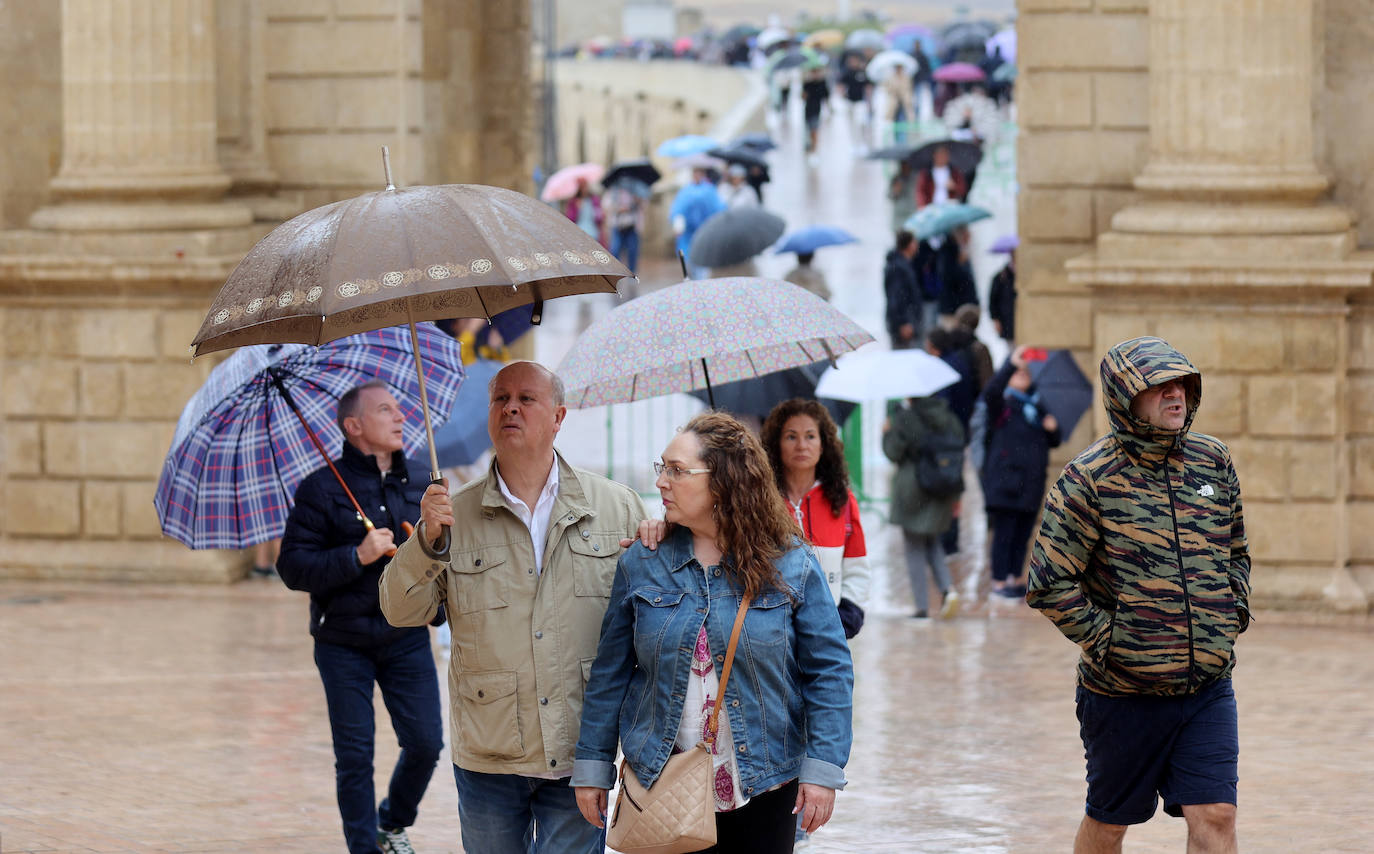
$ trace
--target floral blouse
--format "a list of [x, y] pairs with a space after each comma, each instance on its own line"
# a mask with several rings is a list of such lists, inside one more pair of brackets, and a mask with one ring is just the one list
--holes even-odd
[[[689, 750], [708, 738], [707, 728], [712, 708], [718, 699], [719, 681], [714, 669], [706, 630], [704, 624], [697, 637], [686, 693], [685, 705], [675, 743], [676, 749]], [[717, 737], [712, 747], [715, 805], [717, 811], [726, 812], [744, 806], [748, 801], [740, 790], [738, 766], [735, 759], [728, 715], [722, 713], [719, 717]]]

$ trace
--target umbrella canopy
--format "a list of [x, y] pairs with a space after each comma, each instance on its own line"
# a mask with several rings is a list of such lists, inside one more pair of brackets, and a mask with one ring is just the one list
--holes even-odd
[[489, 402], [488, 385], [504, 365], [497, 360], [479, 359], [466, 366], [467, 377], [459, 389], [447, 422], [435, 431], [436, 452], [441, 467], [472, 465], [492, 443], [486, 426]]
[[608, 187], [627, 179], [638, 181], [647, 187], [651, 187], [662, 177], [660, 171], [647, 159], [638, 159], [616, 163], [602, 178], [602, 183]]
[[941, 54], [947, 58], [964, 52], [980, 54], [984, 53], [986, 40], [996, 33], [998, 27], [989, 21], [964, 21], [952, 22], [941, 28], [938, 35]]
[[958, 381], [960, 377], [957, 371], [938, 357], [917, 349], [890, 350], [867, 348], [861, 351], [841, 357], [836, 364], [822, 375], [815, 391], [817, 397], [851, 401], [859, 403], [902, 398], [928, 396]]
[[886, 40], [884, 34], [874, 29], [860, 29], [852, 32], [844, 39], [844, 47], [859, 50], [869, 50], [880, 51], [886, 46]]
[[937, 68], [933, 75], [934, 79], [941, 82], [978, 82], [986, 79], [986, 73], [979, 67], [970, 63], [962, 62], [954, 62]]
[[995, 82], [1004, 83], [1014, 82], [1018, 76], [1018, 69], [1016, 65], [1012, 63], [1004, 63], [996, 68], [993, 72], [991, 79]]
[[774, 53], [765, 68], [767, 74], [804, 66], [811, 67], [825, 64], [822, 55], [809, 48], [800, 48]]
[[866, 157], [867, 159], [882, 160], [905, 160], [910, 158], [915, 152], [915, 148], [908, 145], [894, 145], [872, 150]]
[[767, 162], [760, 151], [749, 146], [736, 145], [726, 147], [714, 148], [707, 152], [708, 156], [715, 157], [730, 163], [736, 163], [750, 167], [767, 167]]
[[642, 181], [633, 178], [623, 177], [609, 185], [607, 189], [612, 189], [621, 188], [642, 199], [648, 199], [652, 197], [652, 189]]
[[[338, 453], [341, 443], [335, 420], [339, 397], [373, 378], [385, 381], [407, 417], [403, 429], [406, 454], [415, 454], [425, 447], [416, 366], [407, 328], [389, 328], [345, 337], [316, 348], [298, 344], [257, 345], [243, 348], [218, 365], [183, 409], [153, 500], [164, 533], [194, 549], [247, 547], [281, 536], [296, 488], [304, 478]], [[452, 408], [464, 376], [458, 342], [427, 322], [416, 326], [428, 395], [441, 422]], [[328, 444], [323, 459], [303, 422]]]
[[836, 29], [823, 29], [807, 35], [803, 42], [804, 46], [823, 51], [829, 50], [843, 44], [846, 38], [843, 31]]
[[982, 208], [957, 202], [942, 202], [927, 205], [908, 218], [903, 227], [912, 232], [920, 240], [951, 232], [960, 226], [991, 217], [990, 213]]
[[724, 169], [725, 165], [723, 161], [704, 152], [698, 152], [674, 160], [674, 167], [680, 169], [713, 169], [719, 171]]
[[890, 39], [908, 36], [917, 36], [934, 37], [934, 33], [930, 28], [923, 25], [912, 23], [907, 23], [890, 27], [886, 32], [886, 37]]
[[885, 50], [873, 57], [869, 62], [866, 69], [866, 73], [870, 80], [880, 82], [892, 75], [896, 68], [901, 67], [910, 75], [915, 73], [918, 67], [918, 63], [910, 54], [896, 50]]
[[576, 195], [580, 185], [584, 183], [590, 187], [601, 183], [605, 174], [605, 168], [595, 163], [582, 163], [561, 168], [550, 176], [546, 182], [540, 196], [543, 201], [549, 202], [566, 200]]
[[621, 304], [581, 333], [557, 371], [567, 389], [567, 405], [576, 408], [626, 402], [750, 378], [831, 358], [873, 340], [869, 333], [822, 299], [788, 282], [745, 277], [686, 281]]
[[913, 152], [911, 157], [913, 167], [918, 170], [932, 168], [935, 150], [943, 146], [948, 152], [951, 166], [967, 176], [976, 170], [983, 156], [981, 146], [970, 142], [950, 139], [939, 139], [923, 144]]
[[792, 39], [792, 35], [790, 31], [780, 27], [768, 27], [759, 33], [756, 39], [757, 46], [762, 50], [767, 51], [771, 48], [785, 43]]
[[998, 52], [1006, 63], [1015, 63], [1017, 56], [1017, 34], [1015, 29], [1009, 27], [996, 33], [985, 41], [985, 49], [989, 57], [997, 56]]
[[755, 207], [730, 208], [712, 216], [700, 227], [692, 238], [688, 260], [692, 265], [708, 267], [725, 267], [741, 263], [757, 255], [777, 241], [786, 229], [785, 221], [774, 214]]
[[1007, 234], [998, 238], [989, 249], [989, 252], [995, 254], [1008, 254], [1015, 251], [1019, 246], [1019, 237], [1014, 234]]
[[734, 42], [747, 40], [760, 34], [762, 30], [758, 27], [750, 24], [739, 24], [732, 27], [726, 31], [719, 37], [718, 41], [723, 42]]
[[750, 148], [760, 152], [765, 152], [777, 148], [777, 143], [767, 133], [756, 132], [741, 135], [730, 143], [730, 148]]
[[1054, 415], [1060, 426], [1061, 436], [1068, 439], [1082, 416], [1092, 404], [1093, 389], [1068, 350], [1056, 350], [1050, 352], [1044, 361], [1029, 361], [1028, 367], [1042, 403], [1047, 411]]
[[278, 226], [251, 250], [222, 286], [193, 342], [196, 355], [257, 343], [323, 343], [358, 332], [422, 320], [462, 317], [488, 317], [517, 306], [577, 293], [616, 293], [616, 283], [632, 274], [597, 243], [558, 211], [523, 194], [501, 188], [460, 184], [385, 190], [317, 208]]
[[673, 158], [681, 158], [704, 152], [719, 145], [718, 141], [710, 137], [699, 135], [684, 135], [667, 140], [659, 145], [655, 152], [659, 157]]
[[797, 231], [788, 236], [778, 248], [776, 254], [788, 253], [809, 254], [824, 247], [858, 242], [858, 238], [841, 228], [826, 226], [811, 226]]
[[[714, 400], [714, 408], [740, 416], [755, 416], [762, 420], [781, 402], [795, 398], [816, 399], [815, 389], [820, 377], [831, 364], [827, 359], [808, 365], [779, 371], [753, 378], [711, 386], [711, 390], [694, 390], [688, 394], [709, 405]], [[825, 407], [837, 424], [842, 426], [856, 406], [851, 402], [823, 398], [819, 402]]]

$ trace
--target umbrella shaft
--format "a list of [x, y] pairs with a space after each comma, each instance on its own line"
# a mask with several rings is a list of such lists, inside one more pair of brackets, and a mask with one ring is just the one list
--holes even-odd
[[406, 306], [410, 336], [413, 348], [413, 352], [424, 424], [428, 443], [431, 482], [438, 483], [441, 479], [437, 458], [433, 429], [427, 395], [425, 376], [420, 354], [418, 337], [409, 298], [406, 299]]

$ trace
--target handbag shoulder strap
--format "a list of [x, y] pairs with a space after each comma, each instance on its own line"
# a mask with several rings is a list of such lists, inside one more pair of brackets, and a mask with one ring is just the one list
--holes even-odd
[[751, 595], [745, 594], [737, 612], [727, 650], [718, 687], [717, 697], [708, 720], [707, 735], [706, 742], [713, 745], [717, 734], [720, 709], [724, 702], [726, 688], [731, 671], [733, 660], [747, 611], [752, 599]]

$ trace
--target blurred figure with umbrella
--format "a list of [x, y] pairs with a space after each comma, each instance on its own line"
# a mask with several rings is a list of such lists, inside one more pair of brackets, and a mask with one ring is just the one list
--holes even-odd
[[905, 139], [908, 127], [919, 119], [914, 103], [914, 84], [912, 75], [908, 66], [901, 64], [893, 64], [890, 73], [882, 80], [882, 88], [886, 101], [884, 120], [893, 128], [893, 140], [899, 144]]
[[712, 277], [754, 275], [754, 257], [775, 243], [785, 230], [785, 223], [781, 218], [754, 205], [727, 210], [711, 218], [696, 234], [688, 260], [691, 266], [710, 268]]
[[885, 318], [891, 344], [894, 349], [920, 347], [926, 327], [923, 292], [914, 262], [921, 245], [910, 231], [902, 230], [896, 233], [896, 245], [886, 256], [884, 274], [884, 289], [886, 300]]
[[582, 231], [605, 246], [605, 216], [600, 199], [590, 191], [587, 179], [579, 179], [575, 194], [564, 203], [563, 212], [571, 221], [575, 222]]
[[980, 474], [992, 544], [990, 562], [993, 594], [1015, 599], [1025, 596], [1026, 587], [1020, 580], [1028, 546], [1042, 508], [1050, 450], [1061, 442], [1060, 424], [1042, 400], [1031, 375], [1031, 361], [1043, 362], [1046, 353], [1019, 346], [984, 389], [982, 399], [987, 409], [987, 429], [985, 441], [985, 460]]
[[[929, 149], [929, 164], [918, 172], [915, 194], [917, 210], [931, 204], [954, 201], [961, 202], [965, 200], [969, 189], [969, 182], [964, 171], [951, 165], [950, 149], [948, 144], [940, 143]], [[913, 155], [914, 159], [926, 149], [920, 149]]]
[[709, 265], [699, 265], [691, 261], [693, 242], [697, 232], [708, 219], [727, 208], [715, 186], [708, 181], [706, 168], [700, 166], [693, 169], [691, 182], [679, 190], [670, 208], [669, 217], [673, 232], [676, 236], [676, 248], [679, 254], [688, 261], [688, 276], [695, 280], [709, 277]]
[[662, 175], [646, 160], [616, 165], [604, 178], [606, 189], [603, 204], [609, 225], [611, 254], [627, 266], [632, 273], [636, 271], [646, 203], [652, 194], [651, 187]]
[[812, 261], [817, 250], [824, 247], [854, 243], [859, 239], [841, 228], [822, 226], [812, 226], [800, 230], [788, 236], [775, 252], [779, 254], [791, 252], [797, 254], [797, 266], [782, 277], [786, 280], [805, 288], [823, 299], [830, 299], [831, 293], [823, 273], [812, 266]]
[[1015, 340], [1015, 310], [1017, 295], [1015, 283], [1016, 277], [1015, 263], [1019, 240], [1016, 235], [1005, 235], [997, 240], [989, 251], [1008, 256], [1007, 262], [992, 279], [988, 304], [989, 316], [999, 337], [1011, 342]]
[[[348, 392], [338, 402], [337, 423], [345, 438], [341, 458], [307, 477], [296, 491], [283, 536], [277, 569], [288, 588], [309, 592], [314, 656], [324, 689], [333, 741], [338, 805], [350, 854], [412, 851], [404, 829], [412, 824], [443, 747], [443, 730], [438, 682], [426, 622], [444, 619], [440, 611], [409, 628], [393, 627], [382, 614], [377, 584], [405, 525], [420, 518], [420, 497], [428, 480], [422, 467], [410, 465], [403, 450], [403, 410], [384, 382], [375, 379]], [[373, 778], [374, 732], [373, 684], [380, 689], [401, 749], [386, 798], [376, 806]], [[364, 526], [362, 514], [354, 512], [354, 499], [382, 526]]]
[[851, 49], [844, 53], [838, 80], [849, 108], [849, 116], [853, 137], [857, 141], [856, 152], [861, 154], [866, 148], [871, 116], [871, 98], [873, 86], [867, 75], [865, 52]]
[[916, 190], [917, 174], [909, 158], [903, 158], [897, 161], [897, 169], [888, 185], [888, 197], [892, 204], [891, 215], [892, 227], [894, 231], [902, 229], [905, 222], [916, 212]]
[[804, 120], [808, 135], [805, 150], [809, 154], [813, 154], [817, 148], [819, 128], [822, 120], [822, 112], [828, 104], [831, 92], [824, 65], [811, 64], [805, 69], [802, 87], [802, 94], [804, 101]]
[[724, 181], [717, 191], [728, 209], [753, 208], [760, 207], [759, 195], [755, 191], [747, 182], [748, 169], [740, 163], [732, 163], [726, 170]]

